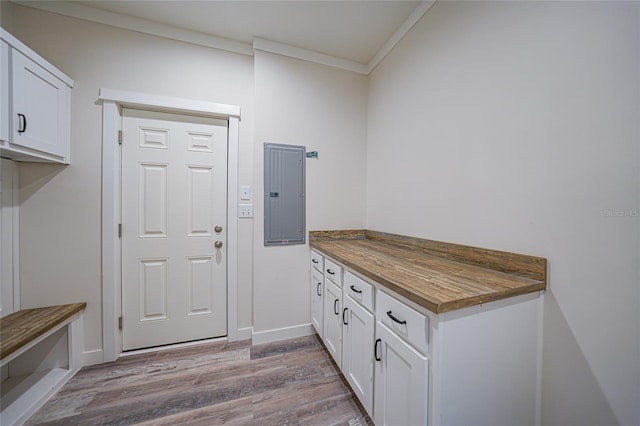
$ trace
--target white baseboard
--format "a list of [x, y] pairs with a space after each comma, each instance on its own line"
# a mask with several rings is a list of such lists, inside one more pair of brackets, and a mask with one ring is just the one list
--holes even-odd
[[104, 362], [103, 352], [102, 348], [97, 350], [84, 351], [82, 354], [82, 365], [85, 366], [100, 364]]
[[257, 332], [254, 332], [252, 336], [252, 344], [260, 344], [301, 337], [311, 335], [313, 332], [312, 324], [308, 323], [294, 326]]
[[253, 327], [248, 327], [244, 328], [241, 328], [237, 329], [236, 340], [234, 341], [239, 341], [250, 340], [252, 339], [253, 331]]

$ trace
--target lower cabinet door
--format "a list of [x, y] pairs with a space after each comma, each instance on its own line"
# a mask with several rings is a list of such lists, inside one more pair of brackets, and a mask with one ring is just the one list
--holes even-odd
[[374, 355], [376, 359], [375, 366], [375, 386], [374, 421], [377, 426], [388, 425], [405, 425], [410, 426], [427, 425], [428, 419], [428, 359], [404, 341], [382, 323], [377, 321]]
[[342, 343], [342, 294], [341, 289], [329, 280], [325, 280], [323, 331], [323, 340], [327, 349], [330, 353], [339, 367], [341, 367]]
[[369, 415], [373, 417], [373, 391], [374, 357], [373, 351], [375, 318], [373, 314], [369, 312], [349, 296], [345, 296], [342, 316], [343, 324], [343, 333], [342, 370], [353, 391]]
[[323, 283], [324, 279], [322, 275], [313, 269], [312, 270], [310, 288], [311, 323], [320, 337], [323, 338], [323, 302], [324, 292]]

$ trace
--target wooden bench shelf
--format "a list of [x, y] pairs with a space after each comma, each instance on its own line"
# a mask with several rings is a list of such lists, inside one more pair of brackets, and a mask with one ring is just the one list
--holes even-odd
[[0, 424], [5, 425], [22, 424], [52, 395], [70, 378], [78, 371], [82, 364], [80, 357], [83, 349], [82, 311], [86, 308], [86, 303], [75, 303], [66, 305], [21, 310], [0, 319], [0, 363], [2, 378]]

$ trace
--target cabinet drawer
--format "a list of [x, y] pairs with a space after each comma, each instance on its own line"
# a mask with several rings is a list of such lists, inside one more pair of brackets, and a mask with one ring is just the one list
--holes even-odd
[[376, 298], [376, 318], [420, 351], [424, 353], [428, 353], [429, 329], [429, 318], [418, 312], [392, 297], [382, 292], [378, 291]]
[[325, 259], [324, 264], [324, 271], [325, 277], [329, 278], [332, 281], [337, 285], [342, 286], [342, 276], [343, 268], [338, 264], [328, 259]]
[[374, 293], [373, 286], [348, 271], [344, 275], [344, 293], [349, 295], [354, 300], [361, 304], [365, 308], [372, 312], [374, 311]]
[[324, 273], [324, 257], [320, 254], [315, 251], [311, 250], [311, 263], [312, 267], [319, 271], [320, 273]]

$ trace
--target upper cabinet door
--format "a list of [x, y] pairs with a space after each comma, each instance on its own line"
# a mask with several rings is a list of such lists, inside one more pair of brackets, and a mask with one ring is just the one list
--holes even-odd
[[69, 111], [70, 89], [67, 85], [35, 62], [25, 56], [17, 50], [12, 50], [12, 84], [13, 88], [12, 105], [12, 144], [24, 147], [61, 157], [68, 162], [69, 152]]

